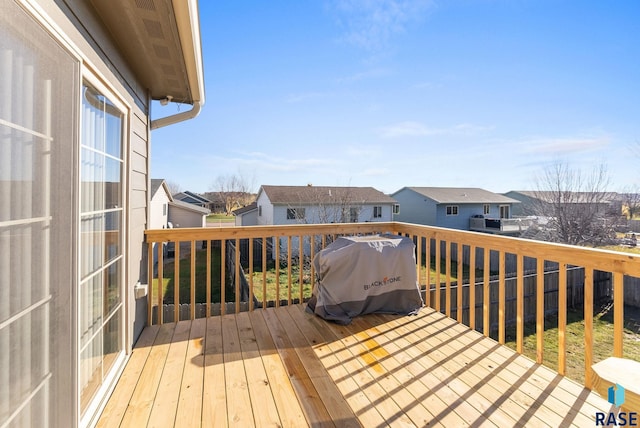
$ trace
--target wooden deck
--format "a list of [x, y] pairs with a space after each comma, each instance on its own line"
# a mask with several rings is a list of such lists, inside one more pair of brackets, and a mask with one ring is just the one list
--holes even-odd
[[145, 328], [98, 424], [105, 427], [183, 427], [256, 426], [311, 427], [350, 426], [378, 427], [387, 426], [529, 426], [594, 426], [596, 411], [611, 412], [611, 405], [596, 394], [429, 308], [424, 308], [417, 317], [369, 315], [356, 318], [350, 326], [339, 326], [306, 313], [301, 304]]

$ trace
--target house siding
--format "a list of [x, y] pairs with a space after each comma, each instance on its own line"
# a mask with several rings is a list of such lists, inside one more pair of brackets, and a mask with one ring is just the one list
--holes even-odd
[[397, 221], [417, 224], [430, 225], [436, 225], [436, 205], [434, 201], [423, 196], [410, 189], [406, 188], [393, 194], [392, 197], [397, 200], [400, 205], [400, 214], [395, 215], [394, 218]]

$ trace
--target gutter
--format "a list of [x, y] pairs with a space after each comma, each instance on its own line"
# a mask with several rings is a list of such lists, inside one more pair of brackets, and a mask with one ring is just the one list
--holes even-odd
[[[204, 76], [198, 5], [197, 0], [172, 0], [176, 23], [184, 57], [189, 85], [193, 100], [193, 107], [191, 110], [151, 121], [150, 126], [151, 130], [174, 124], [195, 118], [200, 112], [205, 100], [204, 87]], [[171, 98], [167, 97], [166, 101], [171, 101]]]

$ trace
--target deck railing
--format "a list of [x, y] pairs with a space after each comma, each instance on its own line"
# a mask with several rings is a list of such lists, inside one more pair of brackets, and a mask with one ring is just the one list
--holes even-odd
[[[567, 303], [568, 273], [571, 278], [571, 289], [576, 287], [576, 271], [584, 315], [584, 385], [591, 388], [594, 379], [592, 369], [594, 350], [594, 276], [608, 275], [613, 305], [613, 357], [623, 357], [624, 321], [624, 276], [640, 277], [640, 256], [624, 253], [396, 222], [376, 223], [167, 229], [146, 231], [149, 265], [148, 324], [163, 323], [166, 305], [173, 305], [172, 320], [181, 320], [181, 303], [189, 308], [187, 318], [196, 319], [198, 305], [204, 309], [204, 316], [302, 302], [309, 298], [315, 272], [310, 262], [318, 251], [340, 235], [391, 233], [411, 237], [416, 245], [416, 270], [426, 304], [452, 317], [487, 336], [494, 333], [501, 344], [505, 344], [507, 328], [515, 323], [516, 351], [523, 354], [525, 322], [533, 317], [536, 331], [536, 362], [544, 363], [545, 301], [549, 305], [549, 288], [544, 276], [554, 275], [553, 310], [557, 312], [557, 372], [564, 376], [567, 365]], [[171, 264], [166, 264], [166, 243], [172, 243], [175, 253]], [[514, 316], [507, 319], [507, 300], [515, 304]], [[525, 295], [525, 282], [533, 279], [534, 288]], [[181, 284], [188, 292], [187, 302], [181, 302]], [[533, 303], [534, 310], [525, 311], [525, 299]], [[197, 302], [196, 289], [204, 296]], [[172, 293], [171, 301], [165, 298], [166, 291]]]

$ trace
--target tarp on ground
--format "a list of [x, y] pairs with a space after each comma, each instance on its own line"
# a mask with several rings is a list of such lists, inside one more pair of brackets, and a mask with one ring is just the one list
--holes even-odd
[[316, 255], [313, 261], [317, 279], [312, 296], [307, 305], [307, 310], [325, 319], [348, 325], [355, 316], [369, 313], [416, 314], [424, 306], [417, 280], [415, 252], [415, 246], [410, 238], [394, 235], [386, 234], [382, 235], [347, 237], [340, 237]]

